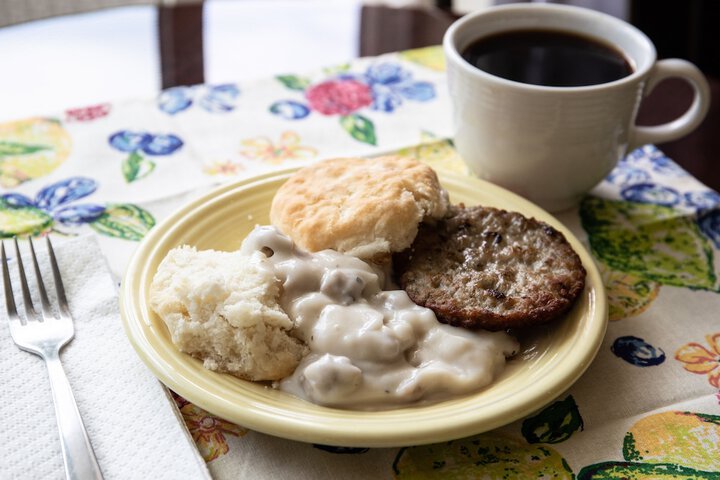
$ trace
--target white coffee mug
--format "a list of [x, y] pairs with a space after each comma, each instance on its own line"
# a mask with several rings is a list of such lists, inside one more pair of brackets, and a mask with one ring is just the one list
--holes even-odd
[[[463, 17], [454, 23], [445, 34], [443, 45], [446, 58], [449, 90], [453, 105], [454, 139], [457, 150], [473, 172], [481, 177], [522, 195], [552, 212], [575, 206], [583, 196], [606, 176], [629, 150], [647, 143], [660, 143], [684, 136], [698, 126], [706, 114], [710, 103], [709, 85], [699, 69], [689, 62], [678, 59], [656, 60], [656, 50], [649, 38], [636, 28], [617, 18], [585, 8], [546, 4], [515, 4], [484, 9]], [[579, 87], [549, 87], [512, 81], [484, 72], [468, 62], [460, 55], [470, 44], [483, 37], [503, 32], [529, 30], [556, 30], [595, 39], [621, 51], [632, 66], [632, 74], [611, 82]], [[689, 82], [695, 92], [692, 105], [682, 116], [666, 124], [649, 127], [634, 125], [641, 99], [660, 81], [669, 77], [680, 77]]]

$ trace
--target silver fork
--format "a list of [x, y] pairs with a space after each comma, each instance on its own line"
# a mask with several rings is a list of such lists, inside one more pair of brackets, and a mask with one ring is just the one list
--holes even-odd
[[56, 417], [60, 436], [66, 479], [102, 479], [102, 474], [74, 398], [71, 388], [60, 361], [60, 349], [74, 337], [73, 323], [69, 310], [62, 281], [50, 240], [46, 237], [48, 251], [57, 293], [59, 315], [55, 316], [50, 305], [40, 272], [32, 240], [30, 238], [30, 249], [42, 307], [39, 317], [33, 305], [18, 245], [17, 239], [14, 239], [16, 256], [27, 320], [23, 321], [17, 312], [12, 289], [4, 243], [0, 244], [6, 304], [12, 338], [20, 349], [38, 355], [45, 361], [51, 384]]

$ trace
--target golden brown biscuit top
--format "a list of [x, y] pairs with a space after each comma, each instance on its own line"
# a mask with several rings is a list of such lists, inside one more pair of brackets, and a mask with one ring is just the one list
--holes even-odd
[[271, 222], [303, 249], [310, 251], [332, 249], [365, 258], [403, 250], [409, 247], [416, 235], [420, 221], [439, 218], [445, 214], [448, 204], [447, 192], [441, 187], [436, 174], [430, 167], [410, 158], [394, 156], [386, 156], [372, 159], [344, 158], [325, 160], [299, 170], [278, 190], [272, 202], [270, 216]]

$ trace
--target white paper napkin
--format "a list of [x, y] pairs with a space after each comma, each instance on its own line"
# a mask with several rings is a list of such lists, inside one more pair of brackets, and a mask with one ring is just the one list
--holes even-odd
[[[101, 467], [106, 479], [209, 479], [209, 473], [168, 396], [165, 389], [141, 362], [124, 334], [119, 314], [117, 289], [96, 240], [92, 235], [54, 244], [75, 327], [75, 338], [61, 351], [61, 358]], [[3, 294], [0, 318], [0, 426], [0, 477], [16, 479], [64, 479], [63, 465], [49, 382], [44, 364], [39, 357], [19, 350], [11, 339]], [[43, 241], [35, 241], [48, 293], [54, 298], [54, 286]], [[21, 243], [21, 250], [37, 308], [39, 304], [27, 246]], [[15, 262], [11, 261], [13, 285], [19, 312], [24, 312]], [[6, 252], [14, 258], [12, 242], [5, 241]]]

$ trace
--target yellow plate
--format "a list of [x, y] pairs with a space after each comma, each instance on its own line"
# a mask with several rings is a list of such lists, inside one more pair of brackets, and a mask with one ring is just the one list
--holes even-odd
[[607, 323], [606, 295], [597, 269], [584, 247], [561, 223], [537, 206], [503, 189], [478, 179], [443, 174], [439, 177], [455, 203], [482, 204], [518, 211], [551, 224], [563, 233], [580, 256], [587, 271], [587, 286], [582, 296], [565, 318], [547, 327], [537, 329], [521, 338], [522, 354], [510, 361], [500, 377], [490, 386], [474, 394], [433, 405], [410, 407], [378, 412], [350, 411], [318, 406], [266, 386], [204, 369], [201, 362], [175, 349], [163, 321], [150, 310], [148, 298], [149, 286], [158, 265], [170, 249], [181, 244], [190, 244], [202, 249], [235, 250], [256, 224], [268, 224], [269, 207], [274, 193], [292, 172], [287, 171], [266, 175], [222, 187], [185, 206], [152, 230], [139, 246], [128, 267], [121, 290], [121, 309], [126, 333], [141, 358], [161, 381], [188, 400], [214, 414], [251, 429], [294, 440], [340, 446], [367, 447], [406, 446], [450, 440], [486, 431], [514, 421], [540, 408], [558, 396], [580, 377], [595, 356], [603, 338]]

